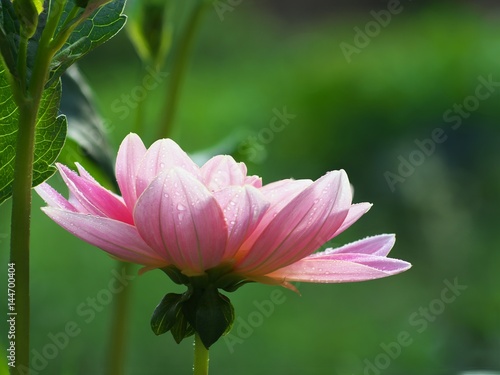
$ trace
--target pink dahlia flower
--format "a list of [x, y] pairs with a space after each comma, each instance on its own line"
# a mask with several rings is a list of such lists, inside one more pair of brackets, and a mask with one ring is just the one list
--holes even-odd
[[68, 200], [45, 183], [35, 189], [49, 206], [43, 208], [46, 214], [67, 231], [121, 260], [145, 265], [145, 270], [172, 266], [187, 277], [202, 276], [208, 270], [221, 269], [241, 280], [278, 284], [290, 287], [289, 281], [325, 283], [352, 282], [379, 278], [397, 274], [410, 268], [410, 263], [386, 257], [396, 241], [394, 234], [385, 234], [366, 238], [335, 249], [314, 253], [317, 249], [349, 227], [372, 207], [369, 203], [352, 204], [352, 194], [347, 175], [343, 170], [330, 172], [317, 180], [283, 180], [262, 186], [261, 178], [247, 175], [246, 164], [235, 162], [231, 156], [215, 156], [200, 167], [171, 139], [158, 140], [148, 150], [136, 134], [129, 134], [119, 148], [116, 165], [116, 177], [121, 192], [119, 196], [104, 188], [78, 164], [79, 175], [62, 164], [57, 166], [70, 191]]

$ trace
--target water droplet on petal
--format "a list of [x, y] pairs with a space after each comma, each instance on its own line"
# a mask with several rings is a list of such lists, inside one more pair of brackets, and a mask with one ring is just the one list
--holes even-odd
[[177, 208], [179, 211], [183, 211], [187, 209], [186, 208], [183, 204], [179, 203], [177, 206]]

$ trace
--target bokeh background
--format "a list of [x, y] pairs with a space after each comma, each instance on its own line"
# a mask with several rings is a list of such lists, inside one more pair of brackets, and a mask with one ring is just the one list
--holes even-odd
[[[388, 232], [397, 234], [397, 243], [390, 256], [411, 261], [413, 269], [395, 277], [362, 283], [327, 285], [298, 285], [301, 295], [274, 287], [249, 284], [231, 296], [238, 318], [229, 339], [222, 339], [211, 348], [211, 374], [339, 375], [454, 374], [476, 370], [500, 370], [500, 236], [498, 215], [500, 188], [500, 9], [487, 2], [359, 1], [221, 1], [233, 9], [218, 14], [215, 1], [205, 14], [188, 72], [172, 137], [186, 150], [201, 157], [213, 150], [232, 153], [236, 159], [247, 162], [250, 173], [262, 175], [265, 182], [291, 177], [316, 179], [329, 170], [345, 168], [355, 189], [355, 201], [375, 203], [371, 211], [330, 245], [337, 246], [365, 236]], [[71, 321], [78, 327], [78, 333], [46, 363], [40, 374], [103, 374], [109, 342], [108, 332], [114, 296], [107, 299], [116, 261], [63, 231], [40, 211], [43, 202], [35, 195], [33, 203], [32, 252], [32, 349], [40, 354]], [[135, 265], [129, 281], [132, 291], [127, 340], [126, 375], [190, 374], [193, 347], [190, 339], [177, 346], [169, 334], [156, 337], [148, 326], [153, 309], [166, 292], [183, 291], [157, 270], [138, 277]], [[135, 115], [133, 100], [126, 117], [119, 109], [147, 74], [124, 32], [85, 58], [79, 66], [91, 86], [113, 148], [131, 131]], [[165, 102], [166, 78], [146, 94], [144, 115], [146, 119], [144, 138], [148, 145], [155, 139], [157, 121]], [[0, 259], [7, 264], [10, 203], [0, 206]], [[273, 131], [271, 120], [286, 108], [289, 118]], [[397, 8], [385, 25], [373, 24], [391, 5]], [[265, 315], [257, 308], [279, 294]], [[59, 177], [54, 176], [51, 183], [64, 190]], [[427, 141], [440, 130], [440, 143]], [[367, 28], [372, 35], [365, 38], [356, 35]], [[5, 307], [6, 291], [2, 287], [0, 304]], [[1, 267], [0, 277], [6, 281], [6, 267]], [[425, 155], [417, 144], [428, 145]], [[2, 318], [1, 330], [7, 327]]]

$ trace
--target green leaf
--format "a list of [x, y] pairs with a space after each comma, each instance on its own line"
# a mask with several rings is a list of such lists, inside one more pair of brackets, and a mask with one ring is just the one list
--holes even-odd
[[106, 176], [109, 181], [115, 183], [113, 150], [108, 141], [104, 122], [96, 110], [93, 101], [91, 89], [84, 78], [80, 73], [76, 66], [71, 66], [62, 77], [62, 84], [63, 92], [60, 109], [63, 114], [67, 116], [68, 124], [68, 138], [76, 142], [82, 149], [85, 153], [80, 153], [81, 156], [94, 162], [97, 166]]
[[115, 0], [101, 7], [79, 26], [75, 29], [59, 52], [55, 55], [51, 69], [51, 75], [47, 84], [50, 85], [62, 75], [66, 69], [76, 61], [92, 50], [110, 39], [122, 29], [126, 21], [126, 16], [122, 14], [125, 4], [125, 0]]
[[[58, 80], [54, 85], [47, 88], [43, 93], [36, 125], [33, 173], [33, 186], [36, 186], [50, 177], [56, 171], [52, 165], [55, 161], [63, 146], [66, 135], [66, 119], [63, 115], [58, 116], [58, 110], [61, 97], [61, 84]], [[0, 204], [12, 195], [12, 185], [14, 177], [14, 169], [17, 135], [19, 124], [19, 111], [13, 99], [12, 93], [6, 77], [5, 67], [0, 64], [0, 190]]]
[[34, 34], [37, 29], [39, 15], [43, 10], [43, 3], [39, 0], [35, 1], [31, 0], [14, 0], [13, 5], [21, 25], [21, 31], [28, 39]]
[[18, 52], [18, 48], [17, 46], [19, 41], [20, 29], [19, 23], [12, 4], [10, 0], [0, 0], [0, 52], [6, 65], [11, 73], [15, 77], [17, 69], [16, 64]]

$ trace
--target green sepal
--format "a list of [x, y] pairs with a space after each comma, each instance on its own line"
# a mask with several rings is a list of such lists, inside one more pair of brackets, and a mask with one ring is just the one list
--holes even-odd
[[173, 266], [169, 266], [161, 269], [173, 282], [179, 285], [188, 285], [190, 284], [189, 277], [183, 274], [180, 270]]
[[182, 306], [183, 312], [189, 322], [194, 328], [199, 335], [206, 348], [208, 348], [218, 340], [222, 335], [230, 330], [235, 317], [234, 309], [229, 299], [225, 296], [218, 292], [217, 288], [210, 286], [204, 289], [195, 289], [192, 296]]
[[176, 321], [174, 325], [171, 329], [171, 333], [173, 337], [178, 345], [183, 339], [194, 335], [195, 330], [188, 321], [185, 316], [181, 313]]
[[182, 307], [183, 298], [184, 294], [168, 293], [170, 294], [165, 295], [155, 309], [152, 316], [151, 321], [151, 327], [153, 331], [156, 335], [160, 335], [165, 333], [172, 329], [172, 328], [176, 323], [179, 315], [182, 315], [181, 307]]

